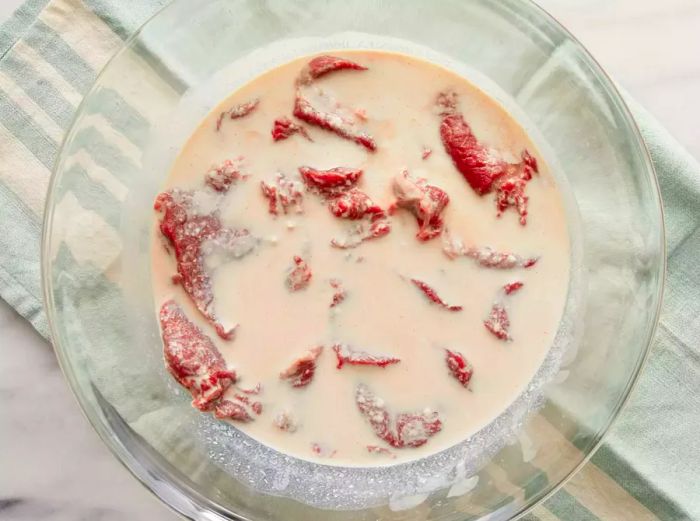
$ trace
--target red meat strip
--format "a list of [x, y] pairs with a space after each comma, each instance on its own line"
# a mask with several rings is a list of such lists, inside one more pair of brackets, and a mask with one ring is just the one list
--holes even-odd
[[312, 59], [302, 71], [299, 77], [298, 82], [302, 84], [307, 84], [331, 72], [343, 70], [356, 70], [360, 71], [367, 70], [367, 68], [352, 61], [342, 58], [326, 55], [321, 55]]
[[443, 221], [441, 214], [449, 202], [449, 197], [445, 191], [433, 185], [428, 185], [424, 179], [413, 180], [406, 170], [393, 179], [393, 190], [397, 199], [390, 211], [395, 207], [404, 208], [412, 212], [416, 217], [419, 227], [416, 237], [422, 241], [427, 241], [441, 234], [443, 229]]
[[[516, 171], [501, 180], [497, 181], [496, 192], [496, 196], [497, 216], [501, 216], [510, 206], [514, 207], [520, 216], [520, 222], [523, 226], [527, 223], [528, 207], [528, 202], [529, 198], [525, 195], [525, 191], [527, 184], [532, 178], [533, 169], [527, 165], [522, 170]], [[536, 161], [525, 150], [523, 156], [523, 165]], [[535, 173], [537, 167], [535, 163]]]
[[439, 296], [433, 288], [424, 282], [417, 279], [410, 279], [415, 286], [420, 289], [423, 294], [432, 302], [449, 311], [458, 312], [456, 311], [460, 311], [464, 308], [459, 305], [449, 305], [443, 300]]
[[284, 371], [280, 374], [280, 378], [284, 380], [288, 380], [292, 387], [303, 387], [307, 385], [312, 381], [316, 368], [317, 360], [321, 353], [323, 348], [320, 346], [311, 349], [305, 354], [296, 360]]
[[294, 266], [288, 274], [286, 281], [288, 288], [292, 291], [298, 291], [307, 287], [311, 281], [312, 275], [311, 269], [305, 261], [300, 256], [296, 256], [293, 258]]
[[251, 399], [249, 395], [254, 394], [258, 394], [259, 390], [255, 389], [251, 391], [237, 389], [237, 392], [222, 399], [217, 405], [215, 411], [215, 417], [222, 419], [228, 419], [245, 422], [253, 421], [255, 415], [261, 415], [263, 408], [262, 402]]
[[499, 295], [494, 303], [488, 317], [484, 322], [485, 328], [500, 340], [512, 340], [509, 330], [510, 328], [510, 322], [508, 312], [505, 306], [505, 298], [519, 291], [524, 285], [521, 281], [516, 281], [505, 285], [499, 290]]
[[359, 384], [356, 390], [356, 403], [362, 415], [366, 418], [376, 435], [394, 447], [401, 446], [400, 442], [392, 425], [392, 419], [386, 408], [384, 401], [376, 396], [367, 385]]
[[428, 440], [428, 438], [440, 431], [442, 427], [442, 423], [438, 418], [437, 412], [430, 415], [414, 413], [399, 413], [396, 418], [396, 426], [397, 438], [401, 446], [410, 447], [418, 447], [424, 445]]
[[261, 190], [264, 197], [268, 199], [268, 210], [270, 214], [277, 216], [281, 212], [285, 214], [292, 213], [303, 214], [303, 195], [300, 184], [288, 178], [283, 173], [277, 173], [274, 182], [269, 184], [261, 180]]
[[308, 189], [326, 197], [334, 197], [355, 186], [363, 174], [363, 170], [359, 169], [343, 167], [337, 167], [327, 170], [321, 170], [306, 166], [303, 166], [298, 168], [302, 179]]
[[365, 351], [356, 349], [344, 344], [335, 344], [332, 348], [336, 355], [337, 359], [337, 368], [341, 369], [344, 364], [355, 365], [363, 365], [383, 367], [394, 364], [399, 363], [400, 359], [392, 356], [369, 353]]
[[178, 382], [191, 393], [193, 398], [192, 405], [202, 411], [210, 410], [214, 404], [236, 380], [236, 372], [227, 369], [224, 359], [210, 338], [203, 333], [195, 324], [188, 319], [178, 304], [170, 299], [162, 305], [159, 315], [164, 345], [164, 357], [167, 369]]
[[359, 384], [356, 390], [356, 402], [359, 410], [369, 423], [376, 435], [395, 448], [418, 447], [427, 443], [428, 439], [440, 431], [443, 426], [437, 412], [425, 413], [399, 413], [394, 420], [387, 410], [384, 400], [379, 398], [364, 384]]
[[352, 220], [358, 220], [367, 216], [373, 219], [384, 218], [385, 214], [384, 210], [373, 202], [368, 195], [356, 188], [352, 188], [329, 200], [328, 208], [335, 217]]
[[451, 158], [455, 166], [474, 190], [481, 196], [495, 189], [496, 195], [497, 215], [501, 215], [508, 207], [513, 206], [520, 216], [520, 223], [525, 225], [527, 218], [527, 207], [528, 197], [524, 194], [527, 183], [538, 170], [536, 159], [525, 149], [521, 155], [521, 163], [509, 163], [503, 159], [498, 152], [480, 143], [462, 114], [457, 108], [458, 100], [454, 91], [438, 95], [437, 103], [442, 119], [440, 127], [440, 135], [446, 151]]
[[234, 161], [230, 160], [225, 160], [220, 166], [211, 168], [205, 175], [205, 183], [217, 192], [226, 193], [230, 188], [234, 184], [249, 177], [241, 172], [241, 167], [242, 157]]
[[356, 247], [365, 241], [381, 237], [389, 233], [391, 229], [391, 225], [384, 210], [373, 202], [364, 192], [354, 187], [363, 174], [362, 170], [343, 167], [338, 167], [328, 170], [319, 170], [309, 167], [300, 167], [299, 171], [308, 188], [328, 198], [328, 207], [332, 214], [339, 218], [357, 221], [363, 219], [370, 221], [366, 223], [360, 223], [349, 230], [348, 235], [342, 239], [331, 239], [331, 245], [336, 248], [347, 249]]
[[506, 295], [510, 295], [516, 292], [522, 288], [524, 284], [520, 281], [516, 281], [516, 282], [509, 283], [503, 286], [503, 290]]
[[199, 214], [193, 202], [193, 192], [174, 189], [158, 195], [154, 208], [163, 214], [160, 223], [160, 231], [173, 247], [177, 263], [178, 281], [199, 310], [215, 328], [220, 337], [227, 340], [232, 338], [236, 327], [225, 329], [216, 316], [210, 277], [205, 265], [205, 257], [212, 252], [222, 253], [230, 258], [240, 258], [251, 252], [257, 244], [257, 240], [244, 229], [237, 230], [222, 226], [217, 213]]
[[474, 370], [472, 365], [467, 360], [463, 354], [459, 352], [446, 349], [446, 363], [449, 370], [452, 375], [462, 386], [467, 387], [473, 375]]
[[220, 130], [224, 119], [228, 116], [232, 120], [241, 118], [247, 116], [255, 110], [259, 104], [259, 99], [253, 99], [253, 100], [234, 106], [226, 111], [221, 112], [217, 120], [216, 127], [216, 131]]
[[237, 393], [232, 396], [224, 398], [216, 405], [215, 412], [215, 416], [220, 419], [229, 419], [237, 421], [246, 422], [253, 421], [255, 415], [261, 415], [263, 408], [262, 403], [258, 401], [252, 401], [249, 397], [244, 394]]
[[279, 141], [284, 140], [298, 133], [309, 141], [313, 141], [304, 127], [293, 122], [289, 118], [283, 117], [275, 119], [271, 133], [272, 137], [274, 141]]
[[540, 257], [525, 257], [509, 252], [499, 252], [489, 247], [478, 248], [474, 247], [466, 248], [461, 240], [453, 239], [446, 230], [443, 234], [443, 251], [449, 258], [453, 259], [459, 256], [465, 256], [473, 259], [476, 263], [485, 268], [500, 269], [529, 268], [535, 265], [538, 261]]
[[331, 308], [335, 307], [344, 301], [347, 295], [347, 294], [340, 281], [336, 279], [331, 279], [330, 284], [334, 291], [331, 303], [329, 307]]
[[253, 421], [253, 418], [244, 404], [239, 402], [226, 399], [222, 399], [216, 406], [214, 414], [218, 419], [229, 419], [242, 422], [248, 422]]
[[334, 133], [340, 137], [355, 142], [370, 151], [376, 150], [377, 146], [375, 141], [361, 126], [362, 118], [357, 117], [357, 112], [346, 109], [323, 93], [317, 90], [313, 94], [313, 104], [308, 94], [299, 89], [296, 94], [293, 115], [298, 119], [312, 125]]
[[481, 195], [485, 194], [491, 191], [494, 180], [506, 174], [507, 164], [496, 156], [493, 151], [480, 144], [463, 116], [457, 109], [457, 97], [455, 93], [449, 92], [438, 95], [437, 105], [441, 109], [442, 121], [440, 127], [440, 133], [444, 148], [452, 159], [456, 167], [475, 191]]
[[488, 317], [484, 322], [485, 328], [500, 340], [512, 340], [509, 333], [510, 323], [507, 311], [502, 303], [493, 303], [492, 308]]

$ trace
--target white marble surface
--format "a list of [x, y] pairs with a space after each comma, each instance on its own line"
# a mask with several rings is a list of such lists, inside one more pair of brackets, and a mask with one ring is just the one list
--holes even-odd
[[577, 37], [610, 75], [652, 113], [696, 158], [700, 158], [700, 133], [697, 129], [700, 118], [700, 104], [697, 99], [700, 88], [700, 0], [538, 0], [539, 4], [555, 17]]
[[4, 0], [0, 5], [0, 22], [1, 22], [8, 18], [13, 13], [15, 9], [23, 3], [23, 0]]
[[[127, 520], [164, 521], [178, 519], [141, 487], [108, 452], [81, 414], [64, 381], [49, 345], [5, 303], [0, 300], [0, 412], [0, 520], [96, 521]], [[700, 104], [695, 101], [700, 88], [700, 0], [541, 0], [540, 4], [567, 26], [598, 59], [605, 69], [655, 115], [696, 157], [700, 157], [700, 134], [696, 129], [700, 116]], [[21, 0], [0, 0], [0, 20], [4, 19]]]

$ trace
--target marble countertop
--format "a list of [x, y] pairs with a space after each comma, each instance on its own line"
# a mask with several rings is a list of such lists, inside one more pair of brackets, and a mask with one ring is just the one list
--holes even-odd
[[[179, 519], [140, 486], [105, 448], [82, 415], [65, 382], [49, 345], [5, 303], [0, 300], [0, 405], [2, 420], [0, 428], [0, 520], [17, 520], [164, 521]], [[696, 129], [700, 116], [700, 104], [690, 103], [700, 90], [700, 2], [696, 0], [666, 0], [662, 2], [641, 2], [637, 0], [540, 0], [540, 4], [574, 33], [612, 76], [655, 115], [695, 157], [700, 157], [700, 134]], [[22, 0], [1, 0], [0, 20], [5, 19]]]

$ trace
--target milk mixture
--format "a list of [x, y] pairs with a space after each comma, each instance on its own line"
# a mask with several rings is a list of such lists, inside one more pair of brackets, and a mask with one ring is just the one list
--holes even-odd
[[153, 249], [154, 294], [163, 333], [166, 368], [191, 393], [194, 407], [236, 427], [260, 442], [290, 455], [333, 465], [385, 465], [426, 456], [460, 442], [493, 421], [527, 386], [548, 352], [560, 322], [569, 280], [569, 237], [562, 197], [545, 162], [522, 128], [496, 102], [461, 77], [441, 67], [405, 55], [368, 51], [344, 51], [299, 59], [263, 74], [227, 98], [200, 124], [182, 150], [157, 201]]

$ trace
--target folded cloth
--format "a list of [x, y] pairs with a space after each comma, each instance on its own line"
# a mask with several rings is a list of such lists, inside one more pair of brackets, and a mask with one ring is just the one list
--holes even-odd
[[[532, 520], [658, 519], [667, 520], [700, 519], [700, 447], [695, 438], [700, 429], [700, 276], [700, 167], [651, 116], [628, 97], [628, 102], [642, 130], [657, 171], [665, 208], [669, 258], [666, 298], [660, 324], [647, 367], [632, 398], [604, 444], [589, 463], [566, 486], [525, 518]], [[77, 107], [103, 65], [133, 31], [168, 0], [28, 0], [0, 30], [0, 268], [0, 295], [45, 336], [49, 335], [42, 304], [40, 273], [41, 219], [50, 172], [60, 144]]]

